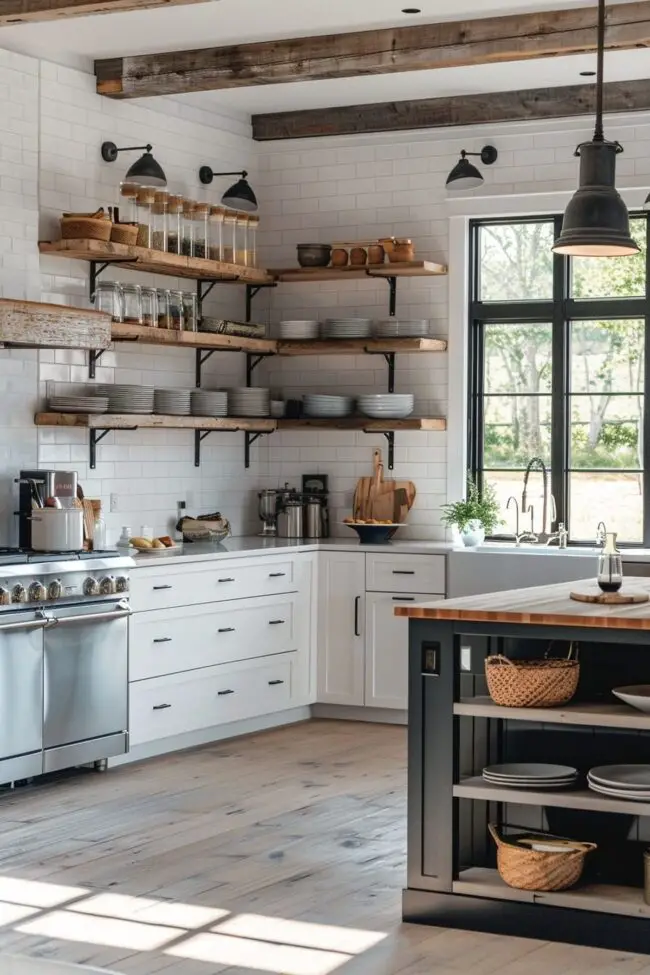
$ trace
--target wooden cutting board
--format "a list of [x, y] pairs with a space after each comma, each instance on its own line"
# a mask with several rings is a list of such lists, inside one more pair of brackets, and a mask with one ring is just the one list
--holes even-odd
[[359, 479], [355, 492], [353, 506], [353, 516], [357, 519], [389, 520], [403, 522], [414, 503], [416, 496], [416, 486], [409, 481], [386, 480], [383, 475], [382, 451], [377, 448], [373, 454], [373, 476]]
[[570, 599], [585, 603], [612, 605], [641, 604], [648, 602], [650, 599], [650, 595], [644, 592], [631, 590], [612, 593], [605, 593], [597, 588], [580, 591], [570, 591]]

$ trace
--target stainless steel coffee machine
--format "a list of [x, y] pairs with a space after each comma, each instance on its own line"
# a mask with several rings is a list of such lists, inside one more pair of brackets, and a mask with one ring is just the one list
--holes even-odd
[[76, 503], [78, 484], [76, 471], [30, 470], [22, 470], [16, 482], [19, 486], [18, 535], [18, 544], [21, 549], [32, 549], [32, 528], [31, 515], [34, 507], [43, 507], [48, 498], [58, 498], [62, 507], [73, 507]]

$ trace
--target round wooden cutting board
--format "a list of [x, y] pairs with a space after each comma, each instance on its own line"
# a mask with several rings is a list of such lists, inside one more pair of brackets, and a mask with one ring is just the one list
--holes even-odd
[[641, 591], [625, 590], [612, 593], [603, 593], [595, 584], [593, 589], [580, 591], [570, 591], [570, 599], [584, 603], [603, 604], [609, 605], [642, 604], [648, 602], [650, 598], [649, 594]]

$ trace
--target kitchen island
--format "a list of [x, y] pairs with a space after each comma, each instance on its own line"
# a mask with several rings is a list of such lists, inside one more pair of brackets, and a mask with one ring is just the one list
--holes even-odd
[[[409, 619], [408, 879], [403, 898], [403, 918], [408, 921], [650, 953], [650, 908], [643, 896], [643, 852], [650, 844], [650, 802], [605, 796], [588, 789], [584, 776], [590, 768], [608, 763], [650, 763], [650, 715], [624, 705], [610, 692], [617, 686], [650, 683], [650, 605], [593, 605], [570, 600], [569, 590], [593, 586], [593, 582], [557, 584], [439, 602], [395, 607], [395, 614]], [[487, 825], [549, 831], [553, 834], [598, 844], [577, 887], [552, 893], [519, 890], [505, 885], [496, 868], [496, 852]], [[576, 695], [568, 704], [553, 708], [509, 708], [497, 706], [487, 694], [484, 658], [497, 653], [518, 660], [567, 656], [570, 647], [579, 649], [580, 679]], [[482, 769], [489, 764], [524, 761], [574, 765], [582, 774], [578, 788], [537, 790], [491, 785], [482, 778]], [[626, 579], [625, 588], [650, 592], [650, 579]]]

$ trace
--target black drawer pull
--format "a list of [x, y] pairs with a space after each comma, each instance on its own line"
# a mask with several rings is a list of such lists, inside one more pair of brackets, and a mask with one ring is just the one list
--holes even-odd
[[218, 692], [218, 696], [224, 696], [233, 694], [235, 692], [231, 689], [225, 689], [227, 690], [220, 691]]
[[153, 641], [154, 644], [159, 644], [168, 642], [172, 642], [172, 638], [166, 637], [162, 638], [155, 638]]
[[154, 591], [166, 590], [173, 589], [172, 585], [166, 584], [164, 585], [154, 585], [153, 588]]
[[407, 575], [412, 576], [416, 574], [414, 570], [392, 570], [392, 574], [399, 575]]
[[284, 624], [287, 622], [285, 620], [281, 619], [274, 619], [276, 620], [271, 620], [269, 621], [269, 625], [279, 625]]
[[227, 578], [222, 578], [218, 579], [219, 584], [220, 583], [227, 583], [235, 581], [236, 580], [232, 577], [225, 577]]
[[415, 601], [415, 597], [405, 597], [393, 596], [392, 599], [393, 601], [408, 602], [413, 602]]
[[273, 573], [269, 573], [269, 578], [278, 578], [286, 576], [286, 572], [277, 572]]
[[268, 685], [271, 686], [279, 685], [284, 684], [284, 680], [277, 679], [275, 680], [268, 681]]
[[235, 628], [233, 627], [227, 627], [223, 628], [219, 628], [217, 633], [224, 633], [235, 632]]
[[166, 709], [168, 709], [172, 707], [172, 705], [168, 703], [163, 703], [165, 704], [160, 704], [152, 707], [154, 708], [151, 708], [155, 711]]

